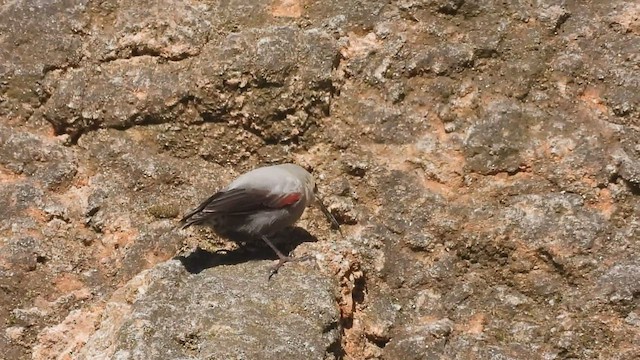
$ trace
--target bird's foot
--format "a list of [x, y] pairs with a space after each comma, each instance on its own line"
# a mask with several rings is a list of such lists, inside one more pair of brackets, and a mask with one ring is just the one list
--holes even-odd
[[271, 267], [268, 279], [270, 280], [279, 270], [285, 263], [290, 262], [299, 262], [304, 261], [311, 260], [313, 257], [309, 255], [306, 255], [301, 257], [283, 256], [279, 257], [278, 263], [275, 265]]

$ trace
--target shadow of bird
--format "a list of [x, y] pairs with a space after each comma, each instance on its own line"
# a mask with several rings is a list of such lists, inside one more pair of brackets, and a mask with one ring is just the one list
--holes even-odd
[[[221, 250], [211, 252], [198, 247], [189, 254], [176, 256], [174, 259], [180, 261], [186, 271], [192, 274], [197, 274], [206, 269], [222, 265], [233, 265], [250, 261], [261, 260], [273, 260], [278, 259], [277, 255], [270, 249], [262, 244], [260, 240], [249, 239], [245, 236], [241, 234], [229, 234], [228, 239], [241, 245], [239, 248], [231, 251]], [[272, 238], [277, 243], [284, 253], [289, 253], [299, 245], [305, 242], [316, 242], [317, 238], [304, 229], [299, 227], [294, 227], [283, 230]]]

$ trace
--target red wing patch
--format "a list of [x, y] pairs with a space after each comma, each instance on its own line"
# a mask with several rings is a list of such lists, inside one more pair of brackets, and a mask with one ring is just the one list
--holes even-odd
[[278, 207], [283, 207], [291, 205], [297, 202], [301, 197], [301, 193], [291, 193], [284, 196], [277, 202]]

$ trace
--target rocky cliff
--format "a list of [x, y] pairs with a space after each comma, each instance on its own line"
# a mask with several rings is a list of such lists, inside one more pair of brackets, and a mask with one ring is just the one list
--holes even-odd
[[[351, 0], [115, 1], [51, 1], [19, 0], [0, 2], [0, 347], [6, 359], [640, 359], [640, 5], [630, 1]], [[342, 225], [344, 237], [332, 230], [317, 209], [308, 209], [297, 227], [276, 239], [282, 248], [313, 260], [286, 265], [271, 281], [266, 278], [275, 258], [267, 247], [241, 248], [204, 229], [176, 230], [181, 215], [240, 173], [260, 165], [294, 161], [314, 172], [328, 207]]]

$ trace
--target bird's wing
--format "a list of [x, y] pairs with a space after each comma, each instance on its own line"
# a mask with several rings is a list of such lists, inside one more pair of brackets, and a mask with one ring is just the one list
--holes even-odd
[[185, 221], [197, 213], [212, 214], [237, 215], [247, 214], [262, 210], [283, 208], [294, 204], [301, 198], [302, 194], [298, 192], [294, 192], [281, 194], [274, 194], [268, 191], [255, 189], [237, 188], [218, 192], [206, 200], [198, 207], [185, 216], [181, 221]]

